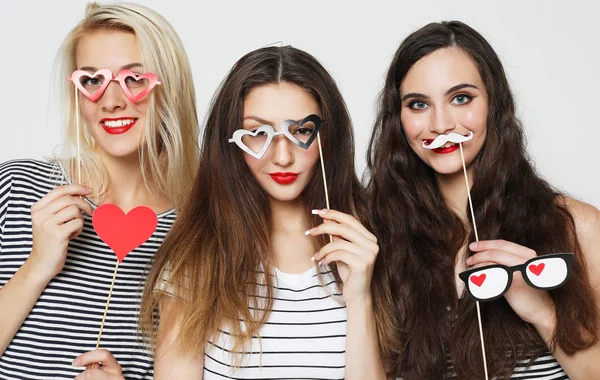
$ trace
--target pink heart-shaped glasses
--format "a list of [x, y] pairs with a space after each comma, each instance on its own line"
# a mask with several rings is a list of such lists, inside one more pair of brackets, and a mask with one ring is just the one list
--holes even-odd
[[101, 97], [111, 81], [117, 81], [128, 99], [133, 103], [137, 102], [143, 98], [157, 85], [161, 84], [154, 73], [136, 74], [129, 70], [121, 70], [115, 78], [109, 69], [100, 69], [92, 74], [83, 70], [75, 70], [68, 79], [74, 83], [78, 90], [82, 92], [86, 97], [95, 102]]

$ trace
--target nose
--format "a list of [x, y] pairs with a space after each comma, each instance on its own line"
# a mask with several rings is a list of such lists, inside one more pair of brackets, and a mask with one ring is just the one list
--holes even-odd
[[282, 167], [288, 166], [294, 163], [294, 155], [292, 151], [293, 145], [285, 136], [281, 135], [275, 137], [270, 148], [272, 150], [271, 157], [272, 163]]
[[117, 81], [111, 81], [105, 90], [99, 101], [103, 111], [112, 112], [117, 110], [124, 109], [126, 105], [125, 95], [119, 85]]
[[455, 129], [456, 124], [453, 116], [450, 109], [446, 107], [441, 107], [433, 110], [435, 111], [432, 114], [433, 119], [430, 125], [430, 131], [434, 132], [438, 134], [445, 134]]

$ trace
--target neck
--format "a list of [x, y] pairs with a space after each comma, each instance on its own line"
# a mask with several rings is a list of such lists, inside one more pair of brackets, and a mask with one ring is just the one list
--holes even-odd
[[272, 233], [290, 233], [295, 234], [299, 232], [302, 233], [308, 228], [309, 218], [306, 212], [303, 202], [299, 199], [294, 201], [285, 201], [271, 200], [270, 204], [271, 206], [273, 224], [272, 229]]
[[315, 265], [309, 258], [316, 253], [313, 246], [313, 237], [304, 235], [304, 231], [310, 228], [310, 216], [305, 207], [303, 201], [299, 200], [285, 202], [281, 201], [271, 200], [272, 222], [271, 239], [275, 266], [282, 271], [288, 273], [302, 273]]
[[139, 158], [137, 154], [127, 157], [117, 158], [109, 156], [105, 154], [101, 154], [101, 159], [108, 173], [108, 181], [106, 191], [104, 197], [99, 203], [111, 203], [117, 205], [126, 213], [130, 210], [141, 205], [152, 208], [157, 214], [166, 211], [171, 208], [169, 202], [149, 191], [144, 181], [140, 165]]
[[446, 205], [465, 222], [467, 221], [468, 194], [466, 193], [471, 189], [473, 182], [473, 172], [471, 168], [467, 168], [467, 173], [469, 182], [467, 187], [463, 171], [450, 175], [444, 175], [436, 174], [436, 179]]

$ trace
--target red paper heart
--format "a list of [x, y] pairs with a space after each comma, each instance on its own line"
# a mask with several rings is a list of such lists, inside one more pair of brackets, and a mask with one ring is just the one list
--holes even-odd
[[529, 270], [534, 274], [537, 276], [538, 276], [541, 274], [545, 267], [545, 263], [541, 263], [537, 265], [532, 264], [529, 266]]
[[486, 274], [485, 273], [478, 276], [476, 276], [474, 275], [470, 277], [471, 282], [475, 284], [476, 286], [481, 287], [486, 278]]
[[156, 214], [152, 209], [142, 206], [134, 208], [127, 215], [117, 206], [113, 204], [105, 204], [98, 207], [93, 213], [92, 222], [94, 228], [99, 237], [112, 249], [120, 262], [134, 249], [140, 246], [151, 237], [155, 230], [158, 222]]

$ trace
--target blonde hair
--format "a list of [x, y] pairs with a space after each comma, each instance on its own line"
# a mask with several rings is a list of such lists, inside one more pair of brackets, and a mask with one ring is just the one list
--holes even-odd
[[[136, 4], [124, 3], [101, 5], [94, 2], [87, 5], [84, 18], [68, 35], [63, 42], [56, 60], [58, 80], [61, 84], [63, 103], [65, 107], [66, 129], [61, 153], [59, 159], [71, 180], [77, 180], [77, 160], [73, 159], [77, 144], [77, 113], [81, 111], [75, 107], [75, 91], [72, 83], [66, 80], [76, 68], [76, 54], [78, 43], [84, 35], [101, 30], [116, 30], [129, 32], [135, 35], [145, 71], [155, 73], [163, 84], [151, 90], [142, 145], [139, 151], [142, 174], [147, 187], [152, 194], [168, 199], [177, 209], [191, 188], [198, 164], [198, 136], [199, 132], [192, 75], [188, 59], [181, 42], [171, 25], [158, 13], [146, 7]], [[82, 183], [95, 185], [94, 199], [101, 199], [106, 192], [108, 181], [108, 174], [94, 147], [95, 143], [85, 127], [80, 132], [81, 165], [85, 174]]]

